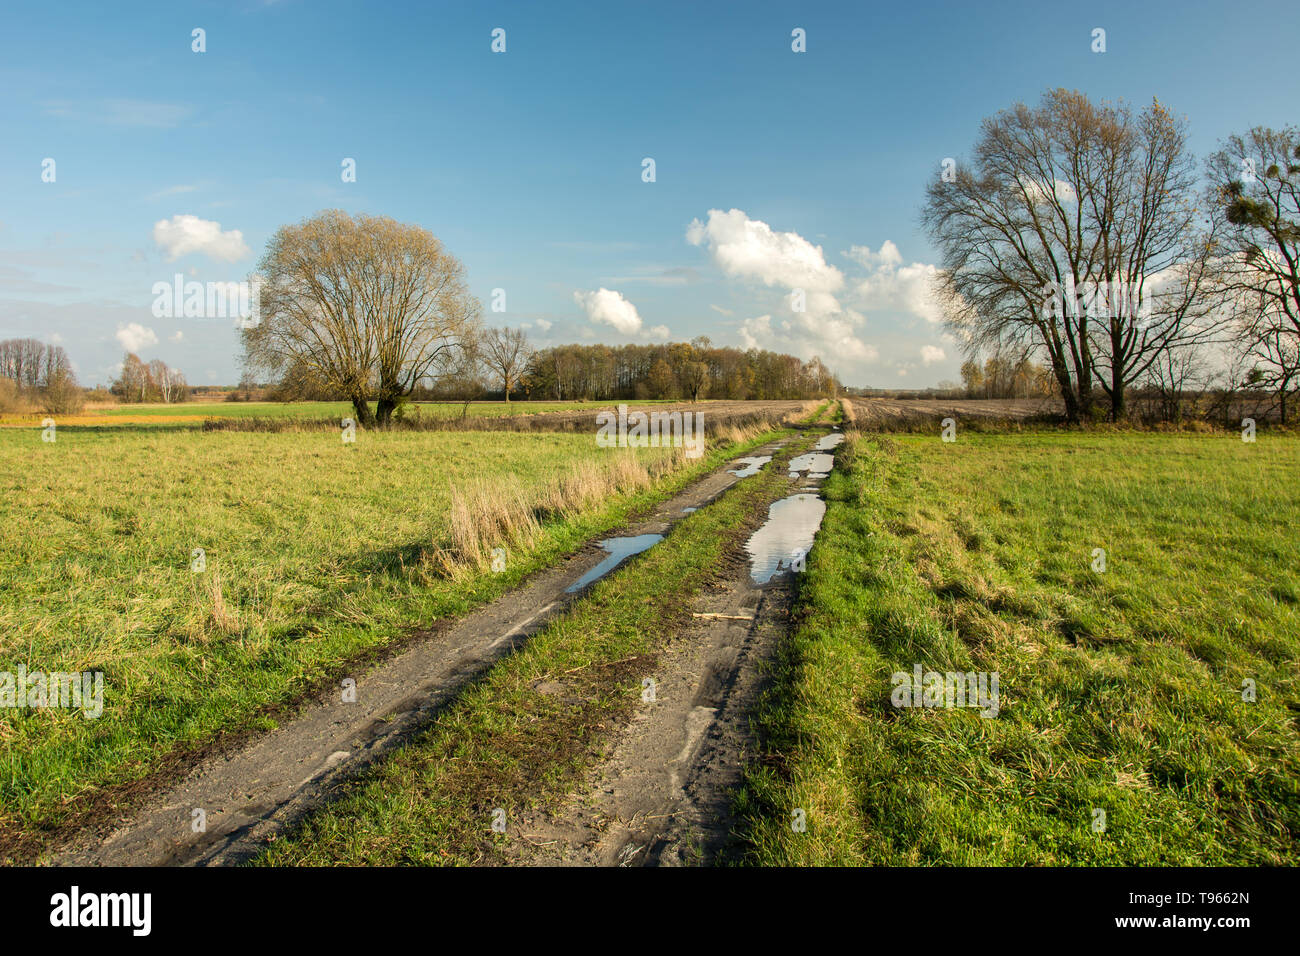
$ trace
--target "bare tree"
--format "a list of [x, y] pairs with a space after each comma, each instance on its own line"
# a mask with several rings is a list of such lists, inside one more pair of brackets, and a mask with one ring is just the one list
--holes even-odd
[[445, 389], [462, 401], [462, 419], [467, 418], [470, 403], [484, 392], [483, 332], [479, 328], [462, 337], [460, 348], [447, 356], [440, 383]]
[[516, 328], [491, 328], [484, 333], [480, 341], [481, 358], [501, 383], [505, 394], [505, 402], [509, 405], [511, 389], [518, 386], [533, 354], [533, 350], [523, 330]]
[[188, 386], [184, 375], [177, 369], [169, 366], [163, 362], [156, 360], [149, 365], [150, 372], [159, 396], [164, 403], [174, 403], [184, 401], [188, 393]]
[[1293, 127], [1277, 131], [1257, 126], [1244, 136], [1234, 135], [1207, 161], [1209, 208], [1225, 234], [1222, 279], [1239, 330], [1242, 353], [1253, 365], [1252, 383], [1272, 387], [1278, 391], [1283, 422], [1288, 416], [1287, 395], [1300, 375], [1300, 180], [1300, 129]]
[[35, 389], [40, 381], [46, 350], [45, 344], [35, 339], [11, 339], [0, 342], [0, 378], [12, 379], [20, 389]]
[[[923, 220], [943, 252], [939, 291], [951, 326], [970, 353], [1013, 347], [1045, 355], [1071, 422], [1091, 416], [1095, 383], [1110, 396], [1113, 416], [1123, 415], [1126, 387], [1144, 373], [1159, 352], [1190, 336], [1200, 336], [1201, 281], [1210, 250], [1193, 225], [1190, 166], [1182, 124], [1156, 102], [1135, 119], [1126, 107], [1091, 103], [1084, 94], [1059, 89], [1048, 92], [1037, 109], [1019, 104], [984, 121], [972, 164], [958, 168], [952, 181], [933, 181], [928, 188]], [[1134, 304], [1150, 302], [1143, 315]]]
[[[421, 383], [436, 379], [477, 323], [479, 304], [467, 291], [463, 267], [429, 231], [384, 217], [356, 216], [330, 209], [296, 225], [282, 227], [271, 240], [258, 268], [262, 279], [260, 317], [242, 331], [246, 365], [278, 375], [296, 361], [322, 383], [348, 397], [361, 425], [388, 424], [396, 407]], [[377, 401], [373, 414], [368, 402]]]
[[1158, 402], [1158, 416], [1162, 421], [1179, 422], [1185, 417], [1189, 392], [1193, 391], [1198, 376], [1203, 374], [1200, 354], [1193, 345], [1171, 347], [1162, 351], [1155, 361], [1151, 363], [1146, 374], [1146, 379]]

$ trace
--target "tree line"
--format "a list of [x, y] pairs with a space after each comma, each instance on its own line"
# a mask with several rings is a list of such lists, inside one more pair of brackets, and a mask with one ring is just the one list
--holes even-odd
[[531, 357], [520, 385], [529, 396], [561, 400], [680, 399], [694, 402], [704, 398], [741, 400], [810, 398], [838, 394], [841, 384], [818, 357], [805, 362], [794, 356], [755, 349], [747, 350], [713, 346], [706, 336], [688, 342], [657, 345], [565, 345], [541, 350]]
[[948, 326], [972, 359], [983, 353], [1024, 355], [1045, 367], [1070, 421], [1128, 417], [1131, 395], [1159, 396], [1165, 412], [1183, 415], [1186, 392], [1216, 384], [1220, 392], [1250, 387], [1272, 389], [1285, 422], [1289, 396], [1300, 382], [1300, 276], [1300, 130], [1259, 128], [1231, 137], [1201, 163], [1187, 148], [1187, 123], [1157, 101], [1137, 112], [1124, 105], [1091, 102], [1083, 93], [1050, 90], [1035, 108], [1020, 103], [985, 120], [969, 161], [948, 168], [928, 185], [923, 221], [942, 254], [938, 291]]
[[[818, 357], [805, 362], [788, 354], [712, 346], [705, 336], [690, 342], [655, 345], [563, 345], [541, 349], [533, 348], [523, 330], [516, 328], [487, 328], [464, 333], [457, 362], [437, 378], [418, 383], [407, 396], [410, 400], [433, 401], [499, 400], [602, 401], [672, 399], [695, 402], [704, 399], [791, 399], [833, 396], [841, 390], [841, 384]], [[300, 365], [292, 362], [283, 378], [265, 393], [270, 400], [338, 400], [347, 396]]]
[[84, 393], [78, 384], [70, 361], [63, 346], [48, 345], [34, 338], [0, 340], [0, 409], [17, 410], [32, 404], [48, 414], [65, 414], [80, 410], [84, 404]]

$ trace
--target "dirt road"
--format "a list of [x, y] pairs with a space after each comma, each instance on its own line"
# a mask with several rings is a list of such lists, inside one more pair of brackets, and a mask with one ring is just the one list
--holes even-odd
[[[525, 585], [436, 634], [428, 634], [376, 669], [355, 675], [355, 700], [346, 700], [343, 687], [306, 705], [291, 719], [231, 754], [213, 756], [143, 807], [123, 814], [113, 832], [85, 832], [49, 862], [62, 864], [119, 865], [233, 864], [254, 856], [267, 841], [324, 800], [344, 781], [408, 738], [463, 687], [555, 617], [582, 593], [569, 591], [609, 556], [591, 541], [561, 565], [534, 576]], [[613, 534], [631, 536], [667, 534], [689, 509], [703, 508], [741, 479], [730, 464], [723, 466], [662, 504], [648, 517]], [[753, 451], [752, 455], [771, 455], [784, 441]]]
[[[567, 800], [559, 812], [538, 812], [520, 822], [523, 840], [515, 843], [517, 862], [532, 865], [660, 866], [712, 864], [726, 848], [732, 828], [731, 800], [757, 744], [748, 721], [764, 688], [764, 666], [774, 655], [789, 626], [794, 594], [797, 558], [774, 572], [770, 558], [806, 554], [825, 509], [817, 495], [825, 473], [803, 470], [790, 489], [790, 494], [772, 505], [750, 538], [745, 552], [732, 555], [715, 584], [693, 603], [694, 626], [675, 636], [661, 653], [651, 695], [643, 692], [638, 711], [621, 734], [610, 755]], [[829, 452], [833, 444], [825, 441], [820, 450]]]

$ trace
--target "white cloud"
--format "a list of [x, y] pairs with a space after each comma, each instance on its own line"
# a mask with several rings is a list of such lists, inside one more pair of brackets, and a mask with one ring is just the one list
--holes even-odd
[[821, 247], [813, 244], [795, 232], [776, 232], [767, 223], [749, 217], [744, 211], [734, 208], [727, 212], [715, 209], [709, 210], [707, 223], [694, 219], [687, 228], [686, 238], [691, 244], [707, 248], [717, 266], [729, 277], [760, 281], [763, 285], [805, 290], [807, 312], [818, 316], [841, 311], [834, 294], [845, 283], [841, 272], [826, 262]]
[[[712, 208], [705, 220], [694, 219], [686, 229], [686, 241], [705, 249], [724, 276], [781, 291], [781, 302], [773, 301], [736, 325], [741, 346], [791, 353], [805, 359], [818, 355], [848, 382], [882, 374], [880, 348], [920, 357], [900, 368], [894, 361], [886, 364], [900, 375], [947, 361], [949, 353], [940, 345], [952, 340], [939, 334], [944, 316], [933, 290], [939, 267], [923, 262], [907, 262], [895, 241], [884, 239], [877, 248], [855, 244], [844, 254], [854, 266], [844, 271], [828, 263], [822, 248], [795, 232], [781, 232], [735, 208], [725, 212]], [[867, 341], [868, 318], [875, 313], [886, 313], [880, 326], [883, 343]], [[900, 321], [917, 330], [899, 336], [889, 330]], [[804, 311], [797, 311], [797, 290], [803, 290]], [[924, 321], [906, 323], [908, 317]]]
[[591, 321], [609, 324], [624, 335], [635, 335], [641, 332], [643, 321], [635, 306], [620, 293], [603, 287], [596, 291], [574, 291], [574, 299], [585, 312]]
[[[1022, 183], [1029, 198], [1036, 204], [1046, 202], [1049, 197], [1049, 191], [1045, 182], [1041, 182], [1028, 177], [1019, 177], [1019, 181]], [[1052, 187], [1056, 200], [1065, 203], [1077, 201], [1077, 196], [1073, 186], [1069, 183], [1055, 178]]]
[[[861, 313], [844, 309], [835, 295], [844, 285], [844, 274], [828, 263], [821, 249], [797, 233], [781, 233], [737, 208], [727, 212], [710, 208], [707, 223], [694, 219], [686, 229], [686, 242], [705, 247], [716, 265], [728, 276], [784, 289], [783, 310], [779, 316], [763, 315], [741, 321], [738, 333], [745, 348], [784, 351], [808, 360], [816, 355], [839, 368], [873, 362], [880, 357], [877, 349], [857, 336], [864, 321]], [[793, 309], [795, 290], [803, 290], [803, 311]]]
[[202, 219], [190, 214], [174, 215], [170, 220], [160, 220], [153, 226], [153, 239], [166, 254], [168, 261], [173, 261], [181, 256], [194, 252], [198, 252], [220, 261], [233, 262], [248, 256], [251, 251], [244, 241], [241, 230], [222, 231], [220, 223]]
[[867, 269], [869, 273], [855, 288], [854, 304], [867, 311], [885, 310], [909, 313], [935, 324], [942, 322], [943, 312], [933, 294], [933, 284], [938, 272], [936, 265], [916, 262], [903, 266], [903, 258], [896, 245], [891, 240], [885, 240], [877, 253], [866, 246], [852, 246], [845, 255]]
[[877, 361], [880, 353], [876, 347], [862, 341], [856, 333], [862, 318], [852, 311], [832, 316], [814, 317], [807, 313], [794, 313], [790, 318], [774, 321], [770, 313], [740, 322], [738, 333], [744, 349], [759, 348], [793, 354], [805, 359], [819, 356], [832, 368], [842, 370], [847, 366], [856, 366]]
[[538, 318], [535, 323], [538, 328], [544, 332], [549, 331], [552, 327], [552, 322], [546, 319]]
[[157, 344], [159, 340], [155, 332], [151, 329], [135, 322], [124, 324], [119, 324], [115, 337], [122, 347], [129, 352], [136, 352], [146, 347]]
[[[859, 330], [866, 322], [860, 312], [844, 308], [836, 295], [846, 282], [841, 271], [826, 262], [822, 248], [794, 232], [781, 232], [735, 208], [727, 212], [709, 210], [707, 223], [694, 219], [686, 231], [687, 242], [707, 248], [714, 262], [727, 276], [785, 290], [780, 312], [744, 319], [737, 330], [743, 346], [791, 353], [805, 359], [818, 356], [842, 373], [848, 368], [875, 362], [879, 358], [876, 347], [861, 340]], [[803, 311], [795, 311], [795, 289], [803, 291]]]
[[176, 343], [180, 343], [183, 339], [183, 332], [180, 330], [178, 330], [174, 333], [168, 337], [170, 342]]
[[897, 270], [902, 264], [903, 258], [895, 243], [890, 240], [886, 239], [878, 252], [873, 253], [868, 246], [853, 246], [848, 254], [852, 258], [856, 259], [861, 264], [875, 270]]

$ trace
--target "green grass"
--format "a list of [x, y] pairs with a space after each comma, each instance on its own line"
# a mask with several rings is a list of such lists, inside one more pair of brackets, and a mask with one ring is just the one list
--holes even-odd
[[[166, 424], [168, 419], [267, 417], [271, 418], [336, 419], [353, 416], [353, 408], [349, 402], [308, 401], [298, 402], [204, 402], [124, 404], [105, 408], [92, 408], [72, 416], [55, 416], [56, 420], [69, 417], [77, 424], [88, 424], [102, 419], [104, 424], [127, 420], [139, 420]], [[594, 413], [602, 408], [613, 407], [618, 403], [531, 401], [513, 401], [507, 405], [503, 402], [471, 402], [467, 410], [462, 402], [413, 402], [406, 405], [403, 414], [425, 417], [458, 418], [464, 413], [472, 417], [501, 417], [590, 410]], [[656, 400], [622, 402], [630, 407], [662, 404]], [[45, 416], [34, 413], [25, 417], [35, 421]]]
[[[520, 810], [563, 800], [585, 769], [594, 764], [635, 710], [644, 677], [654, 675], [655, 654], [667, 637], [690, 621], [690, 599], [711, 584], [727, 551], [741, 546], [754, 516], [766, 514], [767, 505], [790, 488], [784, 469], [775, 464], [684, 519], [665, 540], [604, 578], [581, 600], [465, 692], [416, 739], [386, 757], [346, 789], [346, 793], [308, 816], [296, 830], [277, 840], [258, 861], [261, 865], [459, 865], [508, 862], [511, 840], [518, 845]], [[505, 810], [506, 833], [497, 835], [491, 828], [493, 811]], [[796, 441], [780, 455], [782, 462], [807, 447], [807, 441]], [[564, 685], [561, 692], [544, 694], [535, 688], [542, 681]]]
[[[781, 659], [758, 717], [769, 757], [751, 769], [737, 802], [744, 820], [742, 862], [754, 864], [1127, 864], [1297, 864], [1300, 829], [1300, 551], [1295, 530], [1300, 524], [1300, 441], [1286, 437], [1189, 436], [1133, 433], [967, 433], [952, 445], [924, 436], [865, 438], [841, 447], [837, 468], [823, 488], [830, 505], [800, 593], [801, 622]], [[1000, 679], [1000, 713], [990, 720], [969, 709], [893, 707], [891, 674], [923, 670], [997, 672]], [[1092, 570], [1096, 547], [1106, 551], [1105, 573]], [[795, 809], [806, 811], [805, 833], [790, 826]], [[1257, 701], [1242, 700], [1245, 680], [1255, 681]], [[1107, 813], [1104, 833], [1092, 830], [1097, 808]]]
[[[143, 778], [170, 752], [206, 742], [217, 733], [265, 724], [264, 709], [291, 700], [345, 662], [399, 640], [413, 627], [458, 614], [494, 597], [586, 539], [621, 522], [632, 509], [669, 493], [723, 458], [717, 448], [647, 492], [617, 495], [587, 513], [548, 520], [534, 548], [510, 550], [506, 574], [472, 572], [453, 580], [431, 570], [424, 557], [444, 544], [453, 490], [485, 482], [528, 490], [586, 463], [599, 464], [613, 454], [582, 434], [422, 432], [359, 434], [355, 444], [344, 444], [336, 433], [217, 433], [92, 429], [60, 431], [56, 443], [42, 443], [39, 430], [0, 430], [0, 671], [104, 671], [104, 714], [94, 721], [67, 710], [0, 710], [0, 824], [7, 828], [54, 827], [97, 799], [104, 788]], [[206, 572], [191, 572], [192, 549], [206, 549]], [[642, 462], [664, 455], [668, 450], [638, 449]]]

